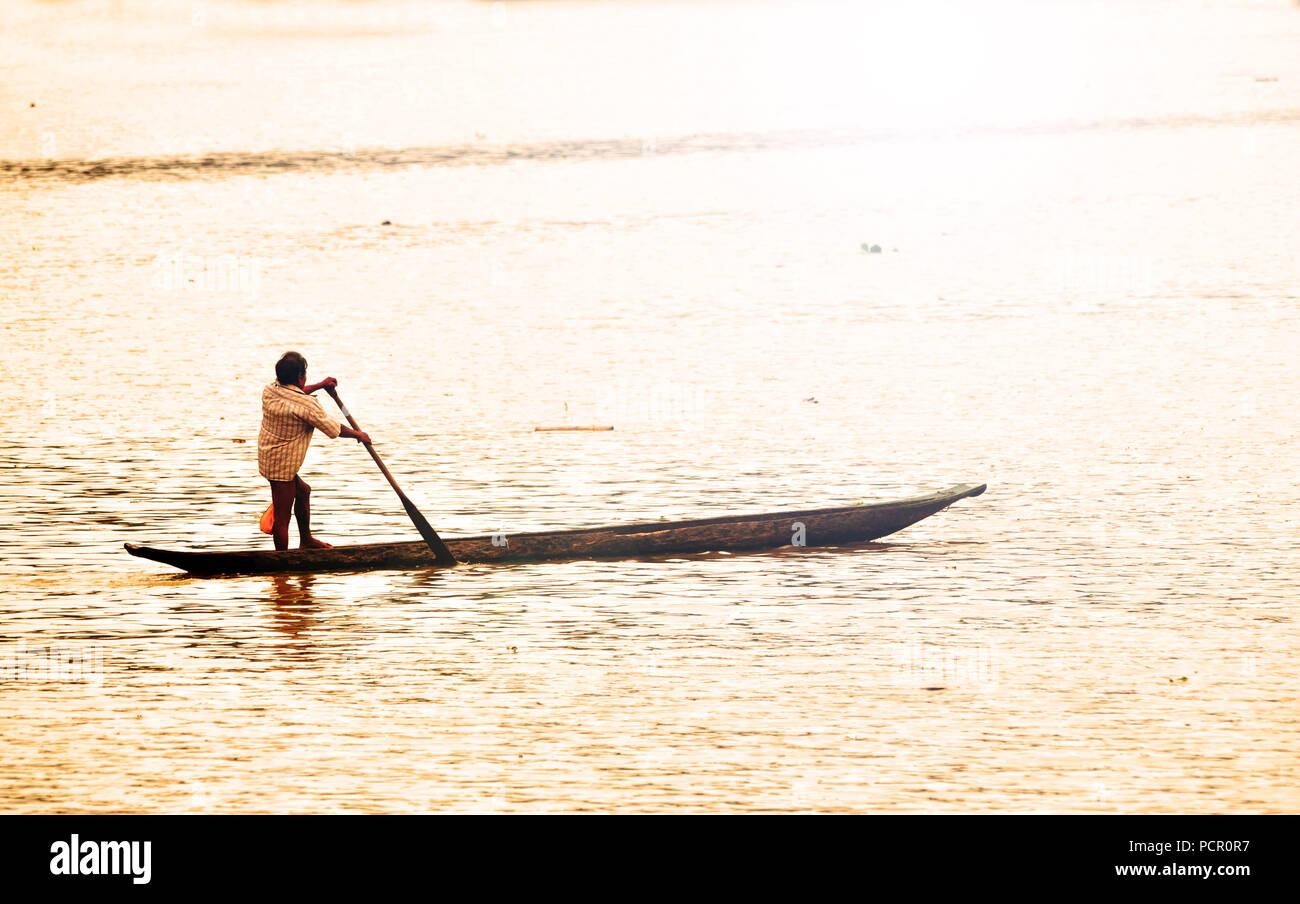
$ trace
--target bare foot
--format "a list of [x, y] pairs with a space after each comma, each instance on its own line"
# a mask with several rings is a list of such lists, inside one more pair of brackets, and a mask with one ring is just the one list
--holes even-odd
[[300, 544], [300, 548], [318, 548], [329, 549], [333, 548], [331, 544], [312, 537], [303, 539]]

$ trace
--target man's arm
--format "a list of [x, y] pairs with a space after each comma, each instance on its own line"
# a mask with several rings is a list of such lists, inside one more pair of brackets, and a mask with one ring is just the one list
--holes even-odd
[[[363, 431], [354, 430], [346, 424], [338, 423], [339, 429], [338, 436], [352, 438], [365, 444], [370, 444], [371, 440], [368, 434]], [[327, 377], [318, 383], [306, 385], [303, 390], [308, 396], [323, 388], [331, 388], [337, 385], [337, 380], [332, 377]], [[333, 419], [329, 420], [333, 423]]]
[[340, 436], [356, 439], [359, 443], [370, 444], [371, 440], [368, 434], [363, 431], [354, 430], [347, 425], [340, 424]]
[[318, 383], [303, 386], [303, 390], [307, 395], [311, 395], [317, 391], [324, 388], [331, 388], [337, 385], [337, 380], [332, 377], [328, 377]]

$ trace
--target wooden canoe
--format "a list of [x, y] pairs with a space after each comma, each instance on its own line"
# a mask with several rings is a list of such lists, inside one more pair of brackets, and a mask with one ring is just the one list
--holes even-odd
[[[490, 563], [607, 558], [626, 558], [712, 551], [762, 550], [794, 545], [798, 538], [807, 546], [826, 547], [873, 540], [897, 532], [965, 498], [981, 495], [987, 486], [962, 484], [937, 492], [896, 501], [833, 508], [567, 530], [445, 539], [458, 562]], [[225, 551], [175, 551], [125, 544], [127, 552], [199, 575], [350, 571], [433, 567], [433, 555], [422, 540], [310, 549]]]

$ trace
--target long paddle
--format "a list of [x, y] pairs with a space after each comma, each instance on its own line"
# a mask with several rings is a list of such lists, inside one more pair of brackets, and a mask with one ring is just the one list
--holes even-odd
[[[404, 493], [380, 458], [371, 444], [365, 443], [365, 447], [400, 499], [408, 515], [435, 557], [437, 564], [445, 566], [456, 565], [456, 559], [433, 528]], [[325, 387], [328, 392], [353, 429], [361, 431], [360, 426], [348, 410], [333, 387]]]

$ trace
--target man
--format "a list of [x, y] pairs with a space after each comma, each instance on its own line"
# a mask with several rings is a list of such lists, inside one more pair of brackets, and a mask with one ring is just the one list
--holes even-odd
[[305, 458], [315, 428], [332, 438], [343, 436], [368, 444], [372, 441], [366, 432], [354, 430], [330, 417], [311, 394], [320, 389], [338, 385], [332, 376], [316, 384], [306, 385], [307, 360], [301, 354], [288, 350], [275, 365], [276, 380], [264, 388], [262, 395], [263, 416], [258, 444], [260, 474], [270, 482], [274, 518], [272, 531], [275, 548], [281, 550], [288, 548], [288, 528], [291, 511], [296, 515], [302, 548], [331, 548], [330, 544], [313, 538], [310, 529], [309, 499], [311, 488], [297, 474]]

